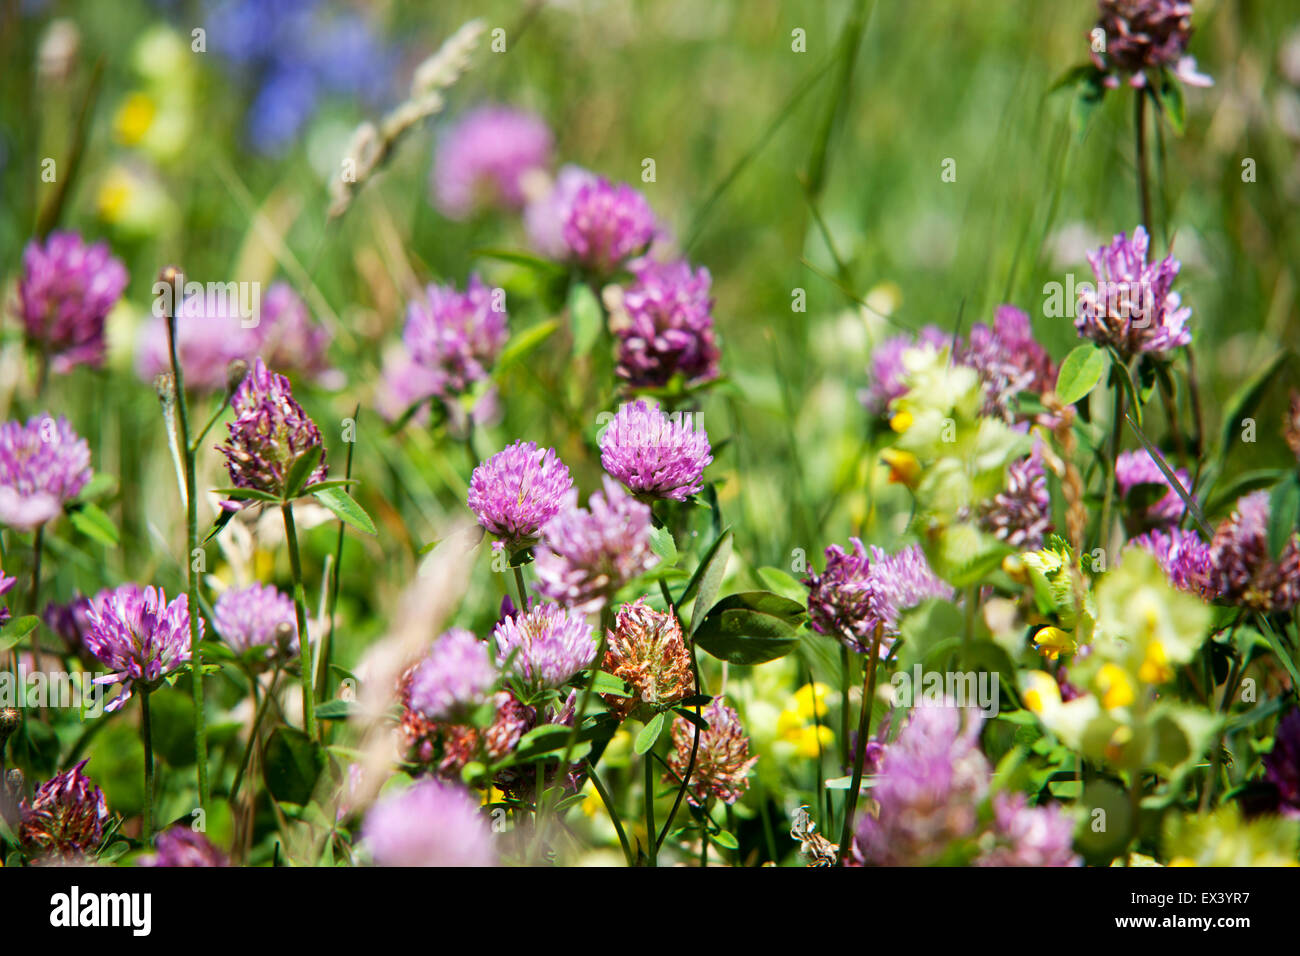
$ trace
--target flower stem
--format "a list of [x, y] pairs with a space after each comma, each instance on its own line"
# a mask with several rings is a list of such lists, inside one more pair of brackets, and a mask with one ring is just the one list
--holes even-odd
[[141, 693], [141, 734], [144, 753], [144, 775], [143, 834], [146, 844], [152, 840], [153, 830], [152, 812], [154, 783], [154, 761], [151, 728], [151, 718], [149, 702], [150, 691], [144, 689]]
[[620, 816], [607, 789], [603, 784], [594, 767], [588, 763], [588, 774], [610, 817], [614, 826], [627, 863], [631, 867], [634, 863], [634, 856]]
[[527, 592], [521, 565], [514, 565], [513, 571], [516, 584], [518, 597], [520, 602], [519, 607], [519, 612], [524, 614], [527, 610]]
[[[237, 800], [241, 784], [251, 760], [252, 753], [260, 733], [261, 726], [270, 703], [277, 691], [280, 673], [278, 668], [273, 675], [267, 690], [259, 702], [250, 730], [250, 735], [230, 791], [230, 800], [232, 804]], [[257, 678], [250, 677], [255, 682]]]
[[1135, 103], [1134, 114], [1138, 194], [1142, 225], [1150, 232], [1152, 228], [1148, 174], [1147, 168], [1146, 125], [1145, 119], [1147, 94], [1145, 89], [1134, 89]]
[[644, 808], [647, 836], [648, 852], [648, 866], [657, 868], [657, 842], [655, 838], [656, 830], [654, 810], [654, 771], [651, 753], [647, 752], [644, 757]]
[[[198, 549], [197, 506], [195, 470], [196, 456], [191, 440], [183, 372], [178, 355], [177, 343], [176, 310], [179, 304], [174, 298], [166, 323], [169, 354], [174, 383], [181, 449], [184, 453], [187, 544], [187, 600], [190, 623], [191, 679], [194, 709], [196, 766], [200, 808], [207, 807], [209, 793], [203, 664], [200, 640], [200, 612], [198, 596], [198, 571], [195, 560]], [[182, 275], [173, 267], [166, 267], [160, 276], [160, 281], [179, 289], [182, 284]]]
[[300, 661], [303, 707], [304, 730], [308, 737], [315, 740], [317, 736], [310, 643], [308, 632], [302, 571], [291, 501], [281, 503], [294, 587], [294, 599], [300, 650]]
[[844, 819], [841, 832], [839, 853], [837, 865], [842, 866], [849, 849], [854, 817], [862, 778], [865, 755], [870, 726], [872, 702], [874, 698], [879, 650], [881, 639], [881, 628], [877, 626], [874, 633], [870, 655], [864, 667], [863, 696], [854, 757], [851, 785], [847, 796]]
[[[334, 560], [331, 570], [330, 592], [328, 603], [328, 628], [323, 637], [316, 678], [319, 699], [323, 701], [329, 697], [332, 678], [330, 671], [333, 653], [333, 642], [335, 631], [335, 617], [341, 583], [341, 574], [346, 524], [340, 521], [337, 533]], [[348, 442], [348, 452], [346, 457], [345, 478], [352, 479], [353, 455], [356, 441]], [[359, 421], [360, 404], [355, 407], [352, 417], [354, 423]]]
[[1111, 512], [1117, 489], [1117, 462], [1124, 420], [1126, 396], [1123, 385], [1116, 374], [1115, 383], [1114, 416], [1112, 426], [1110, 448], [1107, 464], [1106, 483], [1098, 532], [1098, 546], [1104, 550], [1109, 547], [1111, 532]]
[[[35, 528], [33, 547], [34, 551], [29, 600], [29, 614], [39, 614], [39, 590], [43, 548], [44, 522]], [[38, 672], [42, 672], [42, 657], [40, 641], [40, 627], [38, 626], [32, 630], [31, 645], [34, 669]]]
[[[656, 850], [661, 847], [667, 836], [684, 797], [695, 767], [701, 731], [700, 724], [702, 719], [700, 706], [697, 702], [694, 709], [697, 720], [694, 724], [693, 741], [688, 763], [670, 811], [655, 842]], [[700, 683], [698, 667], [693, 638], [688, 635], [687, 640], [691, 658], [694, 695], [698, 696], [703, 693]], [[681, 620], [666, 584], [661, 577], [659, 583], [669, 611], [674, 615], [681, 627]]]

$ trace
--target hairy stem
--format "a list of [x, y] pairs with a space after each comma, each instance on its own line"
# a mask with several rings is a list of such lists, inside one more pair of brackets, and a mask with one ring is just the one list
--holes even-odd
[[871, 709], [874, 697], [881, 636], [881, 629], [878, 625], [875, 630], [869, 656], [864, 669], [863, 696], [854, 757], [851, 785], [847, 796], [844, 819], [841, 832], [838, 865], [842, 866], [850, 844], [854, 817], [863, 773], [867, 740], [870, 731]]
[[[196, 455], [190, 437], [190, 429], [183, 371], [178, 357], [176, 319], [177, 302], [173, 301], [166, 321], [169, 355], [174, 385], [181, 446], [184, 453], [187, 545], [187, 600], [190, 620], [191, 680], [194, 710], [196, 767], [200, 808], [205, 808], [209, 799], [206, 722], [205, 717], [203, 664], [200, 642], [199, 572], [195, 561], [198, 549], [197, 504], [195, 469]], [[179, 288], [182, 276], [173, 268], [164, 269], [160, 280]]]
[[303, 577], [291, 502], [282, 502], [281, 507], [284, 522], [294, 587], [294, 599], [300, 650], [300, 662], [303, 705], [304, 731], [313, 741], [317, 736], [310, 642], [308, 634]]
[[141, 735], [144, 752], [144, 794], [142, 830], [144, 840], [147, 844], [153, 838], [153, 816], [154, 766], [149, 699], [150, 691], [145, 690], [140, 693], [141, 703]]

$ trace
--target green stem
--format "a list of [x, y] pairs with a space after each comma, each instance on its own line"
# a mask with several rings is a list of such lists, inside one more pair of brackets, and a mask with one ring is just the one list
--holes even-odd
[[[33, 546], [34, 552], [31, 582], [29, 597], [29, 613], [38, 615], [39, 601], [39, 589], [43, 547], [44, 525], [43, 523], [35, 529]], [[32, 630], [31, 644], [34, 668], [38, 672], [42, 672], [42, 657], [40, 639], [40, 629], [39, 625]]]
[[315, 741], [317, 734], [310, 644], [308, 633], [302, 570], [291, 503], [287, 501], [281, 503], [294, 587], [294, 599], [300, 650], [300, 661], [303, 708], [304, 730], [308, 737]]
[[866, 662], [863, 685], [863, 696], [854, 757], [851, 785], [846, 800], [845, 813], [841, 832], [838, 865], [842, 867], [849, 850], [853, 823], [863, 772], [867, 742], [870, 728], [872, 702], [874, 698], [881, 631], [879, 625], [875, 631], [869, 658]]
[[[694, 732], [691, 750], [687, 766], [681, 781], [671, 809], [655, 842], [656, 850], [661, 847], [665, 840], [683, 800], [696, 763], [700, 736], [701, 706], [697, 703], [694, 708], [697, 720], [694, 724]], [[695, 696], [702, 694], [698, 671], [698, 664], [695, 654], [693, 638], [688, 638], [688, 645], [691, 658]], [[677, 619], [680, 627], [681, 621], [666, 584], [661, 577], [659, 584], [668, 605], [668, 609]]]
[[[337, 534], [328, 605], [328, 628], [323, 639], [316, 678], [319, 700], [323, 701], [330, 696], [332, 679], [330, 671], [334, 647], [335, 617], [341, 581], [341, 570], [346, 524], [340, 521]], [[345, 478], [351, 479], [356, 440], [348, 443], [348, 452], [346, 457]], [[356, 405], [352, 418], [354, 427], [359, 420], [360, 405]]]
[[[276, 692], [279, 679], [278, 669], [273, 675], [266, 693], [259, 702], [250, 731], [250, 735], [230, 791], [230, 800], [232, 804], [236, 801], [242, 781], [250, 763], [253, 750], [260, 732], [260, 728], [269, 705]], [[253, 679], [255, 687], [255, 676]]]
[[144, 753], [144, 779], [143, 832], [144, 841], [148, 843], [152, 840], [153, 830], [152, 810], [154, 785], [154, 758], [153, 754], [149, 697], [150, 691], [144, 689], [141, 693], [141, 734]]
[[513, 570], [519, 601], [519, 612], [523, 613], [527, 611], [527, 592], [521, 565], [514, 565]]
[[[851, 662], [848, 646], [841, 641], [840, 653], [841, 659], [841, 713], [840, 742], [841, 766], [848, 766], [850, 758], [849, 748], [850, 730], [849, 701], [849, 691], [851, 671]], [[814, 687], [814, 713], [816, 710], [816, 696]], [[810, 669], [810, 684], [811, 682], [811, 667]]]
[[[196, 766], [200, 808], [206, 808], [209, 798], [203, 664], [200, 637], [201, 622], [198, 595], [198, 574], [195, 563], [198, 541], [197, 504], [195, 469], [196, 456], [191, 440], [183, 371], [178, 355], [175, 311], [178, 303], [174, 302], [166, 323], [170, 363], [173, 376], [180, 432], [180, 443], [184, 454], [185, 468], [187, 548], [187, 599], [190, 623], [191, 677], [193, 699]], [[181, 274], [170, 268], [164, 270], [160, 279], [178, 289], [181, 284]]]
[[1135, 103], [1134, 113], [1138, 195], [1142, 223], [1149, 233], [1152, 229], [1147, 161], [1145, 118], [1147, 93], [1145, 89], [1134, 89]]
[[588, 764], [588, 774], [610, 817], [614, 826], [628, 865], [632, 866], [634, 862], [634, 856], [620, 816], [607, 789], [599, 777], [594, 766]]
[[644, 808], [648, 848], [648, 866], [657, 868], [657, 844], [655, 837], [656, 829], [654, 811], [654, 775], [653, 762], [649, 752], [644, 756]]
[[1106, 484], [1101, 513], [1101, 523], [1098, 530], [1098, 544], [1103, 550], [1109, 548], [1111, 525], [1111, 513], [1117, 489], [1117, 463], [1125, 413], [1126, 395], [1123, 385], [1116, 375], [1115, 382], [1114, 414], [1111, 434], [1110, 451], [1107, 462]]

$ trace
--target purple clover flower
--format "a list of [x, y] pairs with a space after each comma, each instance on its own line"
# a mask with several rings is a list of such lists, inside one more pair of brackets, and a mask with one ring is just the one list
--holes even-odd
[[[313, 320], [306, 305], [289, 284], [276, 281], [262, 296], [255, 314], [256, 324], [247, 325], [238, 296], [215, 288], [185, 298], [176, 315], [177, 353], [188, 391], [198, 393], [224, 393], [228, 386], [231, 364], [237, 361], [251, 362], [260, 355], [265, 364], [311, 381], [330, 385], [339, 375], [328, 363], [327, 351], [332, 337], [326, 326]], [[142, 326], [137, 340], [135, 369], [138, 377], [146, 383], [171, 370], [165, 317], [153, 317]]]
[[542, 195], [531, 200], [524, 210], [524, 223], [531, 247], [548, 258], [559, 261], [567, 259], [570, 251], [564, 236], [564, 231], [574, 200], [582, 188], [597, 181], [595, 174], [581, 167], [572, 164], [562, 167], [550, 188]]
[[952, 335], [935, 326], [925, 326], [916, 335], [904, 334], [886, 339], [873, 350], [868, 372], [869, 384], [860, 394], [860, 399], [869, 411], [877, 415], [885, 415], [891, 402], [906, 393], [907, 387], [904, 381], [903, 353], [911, 348], [925, 347], [941, 349], [952, 344]]
[[1277, 789], [1281, 812], [1288, 817], [1300, 818], [1300, 709], [1293, 708], [1278, 724], [1274, 733], [1274, 744], [1270, 753], [1263, 757], [1266, 779]]
[[594, 613], [623, 585], [652, 567], [656, 560], [650, 545], [651, 509], [629, 495], [607, 475], [603, 480], [603, 492], [592, 493], [587, 509], [577, 507], [577, 492], [570, 492], [566, 507], [544, 526], [535, 561], [539, 593], [581, 613]]
[[1082, 859], [1072, 849], [1074, 824], [1068, 815], [1058, 806], [1029, 807], [1023, 794], [997, 793], [993, 799], [994, 818], [992, 830], [993, 846], [981, 854], [974, 862], [975, 867], [1065, 867], [1081, 865]]
[[642, 194], [625, 183], [613, 184], [601, 176], [578, 187], [567, 212], [561, 231], [570, 259], [599, 275], [609, 275], [628, 259], [644, 252], [658, 234], [658, 226], [652, 210]]
[[[337, 383], [341, 374], [331, 367], [326, 353], [333, 338], [328, 328], [312, 318], [305, 302], [287, 282], [274, 282], [268, 289], [261, 302], [258, 324], [251, 329], [255, 352], [267, 365], [321, 384]], [[250, 353], [245, 358], [250, 361], [255, 356]]]
[[972, 327], [968, 342], [957, 348], [954, 360], [976, 370], [980, 375], [986, 395], [985, 414], [1012, 420], [1017, 394], [1027, 391], [1040, 394], [1055, 386], [1056, 370], [1047, 351], [1035, 340], [1028, 314], [1010, 305], [1002, 305], [997, 308], [992, 328], [979, 322]]
[[482, 527], [499, 538], [512, 551], [535, 543], [544, 525], [558, 514], [565, 505], [573, 484], [568, 469], [552, 449], [540, 450], [535, 443], [520, 441], [507, 447], [479, 465], [472, 474], [469, 487], [468, 504]]
[[532, 113], [504, 106], [489, 105], [472, 110], [442, 134], [435, 158], [432, 181], [436, 205], [447, 218], [464, 220], [484, 204], [499, 204], [511, 209], [523, 208], [525, 200], [523, 181], [527, 173], [550, 167], [553, 142], [551, 131], [539, 117]]
[[[231, 362], [251, 359], [256, 353], [257, 338], [254, 329], [244, 326], [238, 298], [209, 287], [205, 292], [185, 297], [176, 311], [176, 350], [187, 390], [196, 393], [224, 393], [227, 388]], [[141, 381], [151, 382], [160, 374], [171, 372], [166, 319], [155, 315], [141, 326], [137, 341], [135, 369]]]
[[498, 672], [492, 661], [488, 645], [467, 630], [456, 628], [446, 632], [436, 639], [428, 654], [413, 671], [409, 687], [409, 706], [432, 720], [447, 720], [464, 716], [487, 698], [498, 678]]
[[665, 387], [679, 374], [688, 386], [717, 378], [720, 353], [715, 339], [710, 292], [710, 275], [706, 269], [693, 270], [686, 260], [660, 263], [646, 258], [631, 264], [634, 281], [623, 290], [622, 309], [616, 311], [611, 325], [619, 343], [617, 374], [633, 387]]
[[[258, 357], [230, 400], [236, 418], [228, 424], [229, 437], [226, 443], [216, 447], [226, 458], [231, 481], [235, 487], [252, 489], [280, 497], [288, 493], [287, 480], [294, 463], [304, 454], [322, 445], [322, 437], [318, 428], [294, 398], [288, 378], [270, 371]], [[324, 480], [328, 472], [323, 446], [320, 460], [308, 480], [309, 485]], [[224, 508], [237, 509], [247, 502], [230, 501], [222, 503]]]
[[935, 576], [919, 546], [912, 545], [891, 556], [872, 545], [869, 556], [860, 539], [852, 538], [853, 552], [846, 552], [836, 544], [826, 548], [826, 567], [822, 574], [811, 572], [803, 582], [809, 590], [809, 610], [812, 626], [820, 633], [833, 636], [857, 653], [869, 653], [877, 626], [882, 632], [880, 655], [885, 657], [898, 633], [898, 617], [901, 612], [931, 598], [952, 599], [954, 592], [950, 586]]
[[267, 659], [279, 655], [293, 659], [298, 653], [298, 638], [295, 606], [292, 599], [269, 584], [254, 583], [244, 588], [232, 588], [222, 593], [215, 603], [213, 621], [216, 631], [239, 656], [255, 648], [264, 648]]
[[712, 461], [710, 442], [703, 427], [697, 427], [695, 417], [678, 412], [671, 416], [662, 412], [659, 405], [644, 400], [623, 404], [600, 436], [601, 466], [638, 496], [683, 501], [703, 488], [703, 471]]
[[495, 865], [496, 857], [492, 835], [480, 808], [469, 792], [462, 787], [425, 777], [399, 793], [383, 796], [367, 813], [362, 828], [363, 841], [376, 865], [402, 867], [486, 867]]
[[[1144, 449], [1121, 453], [1115, 462], [1116, 480], [1121, 497], [1125, 497], [1135, 488], [1141, 485], [1155, 485], [1168, 489], [1164, 495], [1150, 505], [1140, 517], [1147, 526], [1167, 528], [1178, 524], [1182, 518], [1185, 508], [1182, 497], [1178, 494], [1149, 452]], [[1174, 473], [1184, 492], [1190, 492], [1192, 481], [1190, 475], [1183, 469], [1176, 469]]]
[[487, 371], [507, 339], [507, 317], [503, 301], [498, 309], [497, 291], [483, 284], [477, 275], [470, 275], [464, 294], [450, 286], [428, 285], [424, 296], [409, 303], [403, 337], [405, 345], [414, 361], [428, 368], [436, 376], [435, 393], [444, 398], [466, 392], [473, 383], [487, 378]]
[[1271, 558], [1268, 543], [1268, 530], [1270, 515], [1270, 495], [1262, 490], [1241, 497], [1233, 514], [1219, 525], [1210, 544], [1209, 592], [1219, 601], [1264, 612], [1291, 610], [1300, 600], [1300, 541], [1293, 532], [1276, 561]]
[[[2, 568], [0, 568], [0, 597], [2, 597], [15, 585], [17, 578], [5, 575]], [[11, 618], [11, 612], [8, 606], [4, 604], [0, 604], [0, 628], [8, 623]]]
[[72, 768], [56, 775], [38, 787], [30, 801], [24, 800], [20, 803], [17, 837], [25, 852], [72, 861], [95, 849], [102, 840], [104, 824], [109, 816], [103, 792], [82, 772], [88, 760], [83, 760]]
[[978, 807], [987, 794], [991, 768], [978, 746], [981, 720], [977, 712], [961, 710], [952, 706], [916, 706], [895, 742], [887, 747], [872, 795], [879, 807], [879, 814], [863, 813], [857, 824], [852, 852], [856, 861], [866, 865], [919, 865], [935, 861], [955, 842], [972, 837], [978, 825]]
[[[708, 727], [700, 731], [694, 769], [686, 790], [687, 799], [693, 807], [702, 807], [715, 798], [728, 806], [735, 804], [747, 791], [749, 773], [759, 758], [749, 754], [749, 741], [736, 711], [720, 696], [714, 698], [701, 714]], [[674, 721], [672, 729], [673, 751], [669, 754], [668, 765], [675, 776], [666, 775], [665, 780], [680, 781], [686, 774], [696, 734], [695, 724], [679, 716]]]
[[1212, 567], [1211, 549], [1195, 531], [1172, 528], [1168, 530], [1153, 530], [1130, 540], [1128, 547], [1136, 547], [1146, 551], [1153, 556], [1175, 588], [1209, 599], [1215, 597], [1210, 582]]
[[1168, 68], [1182, 81], [1193, 86], [1211, 86], [1213, 81], [1197, 71], [1195, 59], [1184, 54], [1192, 33], [1191, 21], [1193, 6], [1191, 0], [1098, 0], [1099, 16], [1097, 27], [1105, 32], [1104, 50], [1092, 49], [1091, 56], [1096, 67], [1105, 73], [1105, 86], [1116, 88], [1125, 76], [1129, 85], [1141, 89], [1149, 84], [1148, 72]]
[[156, 853], [142, 858], [138, 865], [150, 867], [184, 868], [195, 867], [230, 867], [229, 859], [202, 833], [197, 832], [182, 824], [178, 824], [159, 834], [156, 840]]
[[[85, 639], [86, 649], [113, 672], [95, 679], [96, 684], [122, 684], [122, 692], [105, 708], [110, 711], [119, 709], [130, 697], [138, 681], [148, 690], [191, 659], [191, 623], [187, 594], [181, 594], [169, 603], [163, 589], [127, 584], [97, 596], [89, 613], [90, 630]], [[198, 634], [202, 638], [204, 621], [199, 617]]]
[[[63, 641], [69, 655], [78, 658], [83, 653], [85, 636], [89, 629], [89, 616], [92, 605], [92, 600], [80, 594], [65, 603], [49, 602], [42, 613], [42, 619], [46, 626]], [[0, 594], [4, 590], [0, 586]]]
[[1096, 288], [1080, 288], [1075, 325], [1079, 335], [1103, 346], [1112, 346], [1126, 359], [1141, 353], [1163, 354], [1191, 343], [1191, 334], [1187, 324], [1192, 309], [1182, 306], [1179, 294], [1171, 290], [1181, 264], [1171, 255], [1157, 262], [1148, 262], [1149, 238], [1145, 228], [1139, 224], [1130, 241], [1124, 233], [1118, 234], [1109, 246], [1103, 246], [1087, 255], [1096, 279]]
[[56, 419], [45, 415], [31, 417], [25, 426], [16, 420], [0, 424], [0, 524], [24, 531], [29, 531], [60, 515], [65, 504], [79, 493], [91, 477], [89, 446], [73, 430], [64, 417]]
[[105, 356], [105, 319], [120, 298], [127, 284], [127, 273], [121, 262], [112, 255], [104, 241], [87, 245], [77, 233], [55, 231], [42, 243], [38, 240], [30, 241], [23, 253], [23, 272], [18, 283], [18, 309], [28, 341], [51, 359], [54, 372], [62, 375], [81, 363], [99, 369]]
[[[391, 423], [399, 421], [417, 404], [421, 405], [438, 394], [443, 378], [435, 371], [415, 361], [401, 346], [385, 352], [375, 394], [375, 405], [385, 420]], [[430, 413], [427, 407], [422, 407], [411, 414], [411, 420], [421, 425], [427, 425], [430, 419]]]
[[1046, 535], [1051, 529], [1051, 507], [1042, 456], [1042, 446], [1036, 443], [1032, 454], [1008, 464], [1005, 489], [996, 494], [980, 514], [980, 521], [983, 527], [1000, 539], [1021, 550], [1034, 550], [1041, 548]]
[[534, 688], [559, 688], [593, 662], [597, 648], [593, 629], [581, 613], [548, 603], [533, 606], [526, 612], [505, 619], [498, 624], [493, 633], [498, 665], [515, 672]]

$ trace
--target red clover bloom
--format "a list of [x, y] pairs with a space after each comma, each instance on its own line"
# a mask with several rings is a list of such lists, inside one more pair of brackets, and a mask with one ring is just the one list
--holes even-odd
[[611, 327], [618, 340], [617, 374], [632, 387], [663, 387], [679, 376], [688, 386], [717, 378], [720, 353], [715, 338], [710, 291], [710, 275], [706, 269], [693, 270], [686, 260], [663, 263], [643, 258], [630, 265], [635, 280], [623, 290], [621, 307], [611, 316]]
[[446, 632], [436, 639], [428, 654], [416, 667], [411, 677], [409, 688], [409, 706], [433, 720], [446, 720], [465, 716], [487, 698], [498, 678], [498, 672], [492, 661], [488, 645], [467, 630], [456, 628]]
[[651, 509], [629, 495], [609, 477], [604, 477], [603, 492], [592, 493], [587, 509], [576, 506], [576, 492], [569, 492], [567, 508], [562, 510], [543, 527], [541, 544], [537, 548], [535, 566], [540, 594], [583, 613], [594, 613], [623, 585], [651, 568], [656, 560], [650, 545]]
[[882, 415], [887, 413], [890, 403], [907, 392], [907, 387], [904, 381], [903, 353], [910, 349], [926, 347], [940, 350], [952, 343], [952, 335], [935, 326], [925, 326], [914, 336], [909, 333], [888, 338], [874, 348], [868, 372], [869, 385], [860, 394], [860, 399], [872, 414]]
[[1036, 444], [1032, 454], [1008, 464], [1005, 489], [996, 494], [983, 510], [980, 517], [982, 526], [1000, 539], [1021, 550], [1036, 550], [1042, 546], [1045, 536], [1051, 530], [1051, 506], [1042, 457], [1042, 446]]
[[644, 252], [659, 233], [655, 216], [644, 196], [626, 183], [612, 184], [601, 176], [579, 187], [574, 195], [562, 227], [562, 234], [571, 259], [597, 274], [608, 275], [627, 260]]
[[512, 551], [535, 543], [543, 526], [560, 512], [572, 487], [570, 473], [553, 449], [540, 450], [535, 443], [520, 441], [507, 447], [475, 468], [469, 484], [468, 505], [483, 528], [500, 539]]
[[[728, 805], [736, 803], [748, 789], [748, 776], [759, 757], [749, 755], [749, 742], [736, 711], [726, 704], [723, 697], [716, 697], [700, 714], [709, 728], [700, 730], [694, 768], [686, 789], [687, 800], [695, 807], [704, 807], [712, 797]], [[673, 775], [664, 779], [680, 781], [686, 773], [695, 739], [696, 726], [680, 716], [675, 719], [672, 729], [673, 750], [668, 756], [668, 765]]]
[[[1152, 502], [1139, 517], [1146, 526], [1166, 528], [1178, 524], [1186, 508], [1183, 499], [1170, 484], [1167, 478], [1149, 452], [1143, 449], [1120, 453], [1115, 464], [1116, 480], [1121, 497], [1125, 497], [1138, 486], [1154, 485], [1167, 490], [1159, 499]], [[1184, 492], [1190, 492], [1192, 483], [1190, 475], [1183, 469], [1178, 469], [1173, 472]]]
[[430, 370], [435, 377], [434, 392], [443, 398], [464, 393], [476, 382], [487, 378], [489, 368], [507, 339], [507, 316], [502, 292], [484, 285], [477, 275], [471, 275], [464, 293], [452, 286], [428, 285], [423, 296], [410, 302], [402, 340], [414, 361]]
[[1058, 806], [1029, 807], [1023, 794], [997, 793], [993, 799], [994, 817], [991, 836], [993, 844], [974, 861], [974, 865], [985, 867], [1065, 867], [1081, 865], [1082, 859], [1072, 849], [1074, 824], [1068, 815]]
[[1184, 54], [1192, 33], [1191, 20], [1194, 5], [1188, 0], [1098, 0], [1099, 16], [1097, 28], [1105, 32], [1104, 49], [1097, 49], [1098, 44], [1093, 43], [1092, 58], [1096, 67], [1106, 73], [1105, 84], [1114, 89], [1125, 76], [1130, 86], [1141, 89], [1149, 83], [1147, 71], [1168, 68], [1182, 81], [1193, 86], [1210, 86], [1213, 80], [1197, 72], [1195, 59]]
[[264, 648], [268, 658], [278, 655], [293, 659], [298, 653], [298, 641], [295, 606], [292, 599], [271, 585], [255, 583], [247, 587], [228, 589], [218, 597], [213, 610], [213, 621], [216, 631], [239, 656], [255, 648]]
[[32, 417], [25, 426], [16, 420], [0, 424], [0, 524], [24, 531], [31, 530], [60, 515], [66, 502], [76, 497], [91, 477], [89, 446], [74, 431], [64, 417], [54, 419], [47, 415]]
[[1238, 499], [1236, 510], [1220, 524], [1209, 546], [1209, 582], [1211, 595], [1227, 603], [1264, 612], [1291, 610], [1300, 600], [1300, 541], [1293, 532], [1276, 561], [1270, 557], [1268, 538], [1270, 507], [1270, 493], [1260, 490]]
[[[533, 688], [560, 688], [593, 662], [597, 648], [592, 627], [580, 613], [552, 604], [539, 604], [522, 613], [503, 619], [496, 627], [493, 634], [498, 664], [504, 669], [514, 672]], [[412, 683], [412, 701], [414, 706], [416, 685]]]
[[[187, 594], [181, 594], [169, 603], [163, 589], [127, 584], [97, 596], [89, 613], [90, 629], [85, 639], [86, 649], [113, 672], [95, 679], [97, 684], [122, 684], [121, 694], [106, 707], [109, 711], [119, 709], [132, 694], [134, 684], [140, 682], [146, 690], [151, 690], [168, 675], [189, 661], [191, 656], [190, 613]], [[197, 633], [202, 637], [204, 622], [200, 616]]]
[[694, 683], [691, 654], [685, 643], [681, 627], [675, 614], [656, 611], [639, 599], [621, 607], [618, 612], [614, 629], [607, 632], [607, 648], [602, 669], [629, 684], [633, 691], [633, 697], [606, 696], [605, 700], [613, 713], [623, 719], [639, 708], [652, 712], [662, 710], [694, 693]]
[[541, 119], [532, 113], [503, 106], [489, 105], [472, 110], [442, 134], [436, 154], [432, 176], [434, 197], [439, 210], [450, 219], [464, 220], [482, 206], [496, 204], [513, 209], [521, 209], [525, 201], [524, 180], [528, 173], [550, 167], [553, 142], [551, 131]]
[[127, 273], [121, 262], [113, 256], [103, 241], [88, 245], [77, 234], [70, 232], [52, 232], [43, 244], [33, 239], [23, 253], [23, 271], [18, 284], [18, 309], [28, 341], [51, 359], [53, 371], [62, 375], [81, 363], [97, 368], [102, 365], [105, 353], [105, 319], [121, 296], [127, 284]]
[[229, 859], [202, 833], [194, 831], [190, 826], [178, 824], [159, 834], [156, 840], [156, 853], [142, 858], [138, 865], [153, 867], [182, 868], [199, 867], [230, 867]]
[[1149, 238], [1145, 228], [1139, 224], [1130, 241], [1124, 233], [1117, 234], [1112, 243], [1087, 254], [1096, 279], [1096, 287], [1080, 288], [1075, 325], [1079, 335], [1103, 346], [1112, 346], [1126, 359], [1140, 353], [1163, 354], [1190, 343], [1192, 334], [1186, 325], [1192, 310], [1182, 306], [1179, 294], [1171, 290], [1181, 264], [1171, 256], [1157, 262], [1148, 262]]
[[425, 777], [399, 793], [383, 796], [367, 813], [362, 828], [363, 841], [376, 865], [402, 867], [485, 867], [494, 865], [496, 857], [491, 832], [478, 805], [462, 787]]
[[[289, 493], [287, 479], [294, 464], [301, 456], [322, 445], [322, 437], [318, 428], [294, 398], [288, 378], [269, 371], [259, 357], [235, 392], [231, 402], [236, 418], [228, 424], [229, 438], [225, 444], [217, 447], [226, 458], [231, 481], [235, 487], [252, 489], [279, 497]], [[321, 458], [308, 480], [309, 484], [324, 480], [328, 472], [323, 448]], [[241, 502], [225, 502], [225, 507], [239, 508]]]
[[30, 802], [25, 800], [20, 803], [17, 837], [24, 850], [32, 854], [73, 860], [95, 849], [102, 840], [104, 824], [109, 816], [103, 792], [82, 772], [88, 760], [83, 760], [72, 768], [56, 775], [37, 788]]
[[872, 545], [869, 556], [860, 539], [852, 538], [853, 552], [846, 552], [836, 544], [826, 548], [826, 567], [822, 573], [811, 572], [803, 582], [809, 590], [809, 611], [812, 625], [818, 632], [835, 637], [857, 653], [869, 653], [877, 626], [882, 632], [880, 654], [885, 656], [898, 633], [898, 615], [930, 598], [951, 599], [954, 593], [951, 587], [934, 575], [920, 548], [914, 544], [891, 556]]
[[642, 400], [620, 405], [619, 411], [600, 436], [601, 462], [604, 469], [639, 497], [664, 498], [683, 501], [703, 488], [703, 470], [713, 461], [706, 431], [697, 425], [695, 416], [678, 412], [671, 416], [662, 412], [658, 404]]
[[920, 865], [937, 860], [952, 843], [972, 836], [978, 824], [978, 806], [987, 794], [992, 769], [978, 746], [981, 720], [976, 712], [945, 706], [916, 706], [896, 741], [887, 746], [880, 771], [871, 793], [879, 811], [874, 815], [865, 812], [857, 823], [852, 852], [858, 862], [868, 865]]

